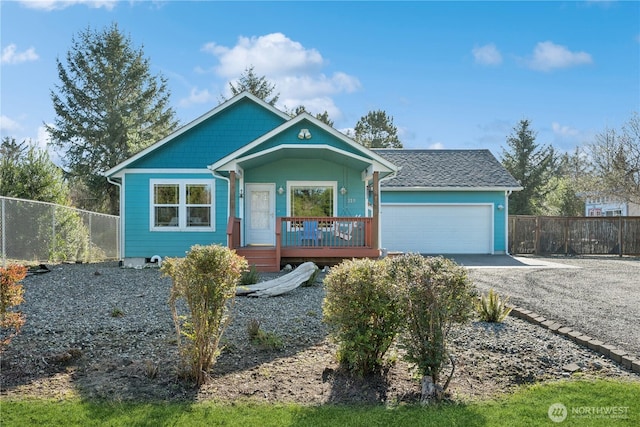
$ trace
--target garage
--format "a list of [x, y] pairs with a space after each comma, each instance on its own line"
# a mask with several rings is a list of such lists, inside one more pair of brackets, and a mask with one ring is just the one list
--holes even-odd
[[382, 203], [380, 211], [381, 229], [381, 246], [391, 252], [411, 252], [427, 254], [493, 254], [493, 204], [386, 204]]

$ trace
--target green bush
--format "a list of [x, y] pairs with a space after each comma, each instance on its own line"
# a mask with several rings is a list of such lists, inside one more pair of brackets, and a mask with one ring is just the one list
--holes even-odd
[[393, 341], [401, 319], [398, 307], [398, 293], [395, 284], [387, 279], [384, 263], [367, 259], [345, 261], [331, 269], [330, 273], [325, 278], [326, 296], [323, 303], [323, 320], [328, 325], [331, 337], [338, 345], [338, 359], [345, 368], [361, 375], [377, 372], [383, 364], [383, 358]]
[[255, 265], [252, 265], [245, 269], [242, 273], [239, 284], [243, 286], [252, 285], [257, 283], [260, 279], [260, 274], [257, 269]]
[[[230, 304], [234, 301], [236, 285], [242, 273], [247, 267], [246, 260], [228, 248], [217, 245], [204, 246], [196, 245], [191, 248], [185, 258], [166, 258], [161, 268], [164, 274], [172, 278], [173, 284], [171, 290], [169, 302], [178, 337], [178, 344], [183, 360], [190, 369], [190, 374], [199, 387], [208, 379], [208, 370], [212, 367], [220, 353], [220, 340], [229, 320]], [[184, 300], [187, 309], [183, 315], [178, 312], [178, 300]]]
[[263, 349], [272, 350], [281, 350], [284, 348], [284, 344], [281, 338], [274, 333], [264, 331], [261, 327], [261, 322], [256, 319], [251, 319], [247, 324], [247, 331], [251, 343], [258, 346]]
[[476, 300], [475, 307], [482, 321], [496, 323], [501, 322], [508, 316], [512, 309], [507, 306], [509, 298], [502, 298], [491, 288], [486, 296], [483, 294], [479, 300]]
[[[407, 254], [402, 256], [386, 259], [388, 273], [391, 280], [399, 286], [404, 320], [404, 327], [399, 337], [399, 346], [406, 350], [405, 359], [416, 366], [419, 374], [422, 375], [422, 403], [440, 400], [453, 374], [453, 359], [449, 357], [447, 349], [447, 337], [453, 324], [466, 322], [473, 313], [473, 289], [465, 269], [459, 266], [452, 261], [441, 257], [427, 258], [417, 254]], [[440, 386], [440, 376], [447, 359], [451, 360], [452, 370], [445, 384]]]

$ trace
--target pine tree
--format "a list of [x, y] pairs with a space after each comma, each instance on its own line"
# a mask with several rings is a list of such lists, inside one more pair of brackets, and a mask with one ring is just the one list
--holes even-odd
[[31, 200], [55, 203], [65, 205], [69, 203], [69, 189], [62, 170], [52, 162], [48, 152], [27, 141], [18, 144], [14, 138], [5, 137], [2, 141], [0, 148], [0, 195]]
[[[279, 93], [273, 94], [275, 90], [276, 86], [267, 80], [265, 76], [259, 76], [255, 73], [254, 66], [249, 66], [239, 78], [236, 84], [229, 82], [229, 86], [232, 94], [234, 96], [246, 91], [268, 103], [273, 106], [279, 100]], [[223, 96], [222, 100], [227, 100]]]
[[370, 111], [367, 115], [362, 117], [357, 123], [354, 129], [355, 133], [355, 140], [366, 147], [371, 148], [404, 148], [398, 137], [397, 129], [393, 122], [393, 117], [389, 116], [381, 109], [376, 111]]
[[72, 46], [66, 57], [66, 66], [58, 58], [57, 65], [60, 84], [50, 93], [57, 116], [53, 124], [47, 126], [53, 144], [63, 152], [62, 156], [73, 178], [81, 181], [91, 193], [92, 206], [83, 207], [104, 210], [117, 215], [119, 209], [117, 188], [107, 183], [102, 173], [164, 137], [176, 127], [175, 111], [169, 106], [170, 96], [164, 76], [151, 76], [149, 60], [144, 57], [141, 49], [133, 49], [131, 39], [123, 35], [115, 23], [99, 32], [88, 28], [72, 39]]
[[546, 194], [553, 189], [547, 185], [555, 170], [555, 152], [551, 146], [541, 147], [535, 141], [536, 133], [531, 129], [529, 120], [523, 119], [514, 127], [513, 132], [507, 139], [508, 150], [503, 149], [502, 164], [521, 185], [524, 189], [514, 193], [510, 196], [509, 213], [517, 215], [531, 215], [540, 213], [543, 200]]

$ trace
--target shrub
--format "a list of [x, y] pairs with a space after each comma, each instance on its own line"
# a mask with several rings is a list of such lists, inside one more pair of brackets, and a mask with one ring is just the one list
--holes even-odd
[[24, 300], [23, 296], [24, 290], [20, 282], [26, 277], [27, 267], [16, 265], [11, 265], [6, 268], [0, 267], [0, 351], [3, 351], [9, 344], [14, 336], [18, 334], [25, 321], [23, 313], [14, 311], [14, 307], [20, 305]]
[[255, 265], [251, 265], [246, 269], [242, 273], [239, 283], [240, 285], [244, 286], [256, 284], [260, 279], [260, 275]]
[[[436, 400], [440, 400], [450, 381], [454, 371], [454, 361], [449, 356], [447, 349], [447, 336], [453, 324], [467, 322], [473, 311], [473, 289], [465, 270], [450, 260], [441, 257], [427, 258], [417, 254], [409, 254], [398, 257], [386, 259], [389, 277], [400, 287], [401, 303], [405, 324], [399, 338], [399, 346], [406, 350], [405, 359], [416, 366], [419, 374], [422, 375], [422, 402], [427, 403]], [[448, 379], [444, 385], [440, 385], [440, 375], [448, 357], [451, 361], [452, 369]]]
[[[171, 277], [173, 282], [169, 302], [175, 325], [178, 338], [178, 345], [184, 361], [189, 367], [191, 376], [199, 387], [208, 379], [208, 370], [212, 367], [220, 353], [220, 342], [223, 332], [229, 321], [230, 304], [234, 301], [236, 285], [242, 273], [247, 267], [246, 260], [228, 248], [217, 245], [204, 246], [196, 245], [191, 248], [185, 258], [166, 258], [161, 268], [164, 274]], [[178, 300], [183, 300], [186, 304], [186, 314], [178, 314]]]
[[256, 319], [250, 319], [247, 324], [247, 331], [251, 343], [264, 349], [275, 350], [281, 350], [284, 348], [284, 344], [281, 338], [274, 333], [264, 331], [261, 327], [261, 322]]
[[494, 323], [501, 322], [508, 316], [512, 309], [507, 306], [509, 298], [507, 297], [503, 299], [492, 289], [490, 289], [487, 295], [482, 295], [480, 299], [475, 301], [475, 306], [481, 320]]
[[338, 345], [338, 359], [345, 368], [361, 375], [377, 372], [383, 363], [383, 357], [394, 339], [401, 319], [398, 307], [398, 297], [396, 287], [386, 276], [384, 263], [367, 259], [345, 261], [333, 268], [325, 278], [326, 294], [323, 304], [323, 320], [328, 326], [331, 337]]

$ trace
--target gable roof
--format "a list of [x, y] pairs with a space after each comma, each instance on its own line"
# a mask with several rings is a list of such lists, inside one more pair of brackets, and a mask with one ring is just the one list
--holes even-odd
[[188, 131], [235, 104], [243, 100], [248, 99], [260, 105], [285, 120], [289, 120], [290, 116], [264, 101], [248, 92], [242, 92], [217, 106], [208, 112], [176, 130], [164, 138], [108, 170], [103, 173], [103, 175], [109, 177], [114, 175], [126, 168], [128, 166], [152, 152], [160, 148], [172, 140]]
[[489, 150], [425, 150], [403, 149], [374, 149], [378, 154], [399, 167], [401, 171], [394, 177], [381, 183], [382, 187], [387, 190], [437, 189], [442, 190], [522, 190], [521, 186], [498, 161]]
[[318, 119], [305, 112], [298, 115], [246, 145], [208, 166], [209, 170], [234, 170], [238, 161], [250, 157], [260, 155], [260, 153], [255, 153], [248, 155], [255, 149], [259, 149], [260, 145], [279, 134], [295, 126], [304, 121], [309, 122], [327, 132], [344, 143], [357, 153], [350, 152], [327, 145], [304, 145], [298, 144], [284, 145], [264, 151], [266, 152], [283, 149], [291, 149], [295, 147], [307, 149], [320, 149], [335, 152], [345, 156], [371, 164], [374, 169], [369, 172], [378, 171], [386, 173], [393, 173], [397, 171], [397, 167], [393, 163], [381, 156], [376, 152], [365, 147]]

